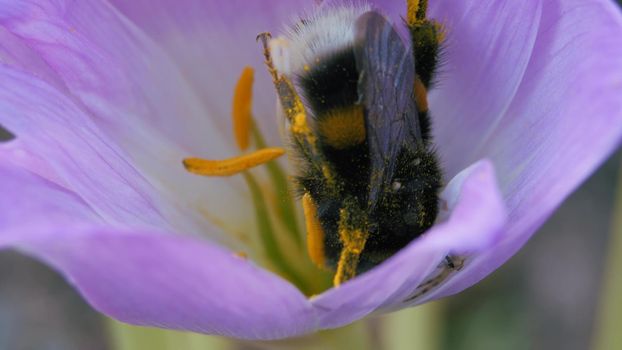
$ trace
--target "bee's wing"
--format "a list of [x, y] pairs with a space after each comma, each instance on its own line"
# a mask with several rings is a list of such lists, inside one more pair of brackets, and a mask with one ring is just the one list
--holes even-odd
[[414, 147], [422, 139], [414, 97], [415, 65], [412, 53], [404, 44], [401, 38], [390, 23], [381, 15], [375, 12], [369, 12], [362, 15], [357, 21], [355, 51], [357, 66], [360, 73], [358, 91], [365, 111], [366, 127], [372, 169], [370, 197], [371, 203], [375, 203], [378, 195], [391, 181], [398, 152], [404, 147]]

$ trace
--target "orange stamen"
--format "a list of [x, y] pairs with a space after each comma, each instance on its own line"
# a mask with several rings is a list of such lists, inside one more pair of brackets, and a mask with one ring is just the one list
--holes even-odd
[[238, 147], [243, 151], [247, 149], [249, 145], [250, 136], [252, 125], [252, 90], [254, 79], [254, 70], [250, 67], [245, 67], [243, 70], [235, 88], [234, 93], [232, 107], [232, 117], [234, 136]]
[[195, 174], [207, 176], [230, 176], [239, 173], [277, 158], [285, 153], [284, 149], [276, 147], [266, 148], [244, 155], [223, 160], [209, 160], [197, 158], [188, 158], [183, 160], [184, 167], [190, 172]]
[[305, 193], [302, 198], [303, 211], [306, 223], [307, 237], [307, 247], [308, 253], [313, 263], [314, 263], [319, 267], [325, 267], [324, 240], [324, 232], [320, 223], [317, 217], [317, 208], [309, 193]]

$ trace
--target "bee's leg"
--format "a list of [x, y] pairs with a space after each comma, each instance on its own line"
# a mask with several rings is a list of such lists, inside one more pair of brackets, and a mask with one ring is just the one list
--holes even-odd
[[[183, 163], [185, 167], [189, 172], [206, 176], [228, 176], [236, 174], [270, 161], [284, 154], [285, 151], [281, 148], [272, 147], [274, 148], [264, 148], [248, 154], [224, 160], [209, 160], [197, 158], [188, 158], [184, 159]], [[254, 72], [252, 68], [246, 67], [242, 73], [235, 88], [232, 107], [232, 116], [234, 136], [238, 147], [243, 151], [248, 149], [251, 132], [253, 128], [252, 115], [252, 89]]]
[[334, 189], [334, 180], [332, 173], [324, 156], [319, 150], [317, 137], [313, 132], [307, 121], [307, 114], [301, 99], [292, 82], [286, 75], [280, 74], [274, 65], [271, 53], [270, 44], [271, 34], [266, 32], [258, 35], [257, 39], [261, 40], [264, 51], [265, 63], [272, 77], [275, 88], [281, 104], [282, 109], [289, 124], [289, 130], [294, 142], [304, 154], [307, 159], [322, 172], [326, 180], [330, 190]]
[[365, 217], [362, 211], [351, 201], [345, 200], [344, 207], [340, 210], [339, 233], [340, 240], [343, 246], [337, 266], [337, 270], [333, 282], [336, 287], [348, 280], [353, 278], [356, 274], [357, 269], [360, 257], [363, 251], [369, 235]]
[[303, 213], [305, 218], [307, 234], [307, 248], [309, 256], [314, 264], [321, 268], [326, 268], [326, 260], [324, 242], [325, 234], [317, 216], [317, 207], [309, 193], [305, 193], [302, 198]]
[[440, 47], [444, 35], [440, 23], [426, 18], [427, 6], [427, 0], [407, 0], [407, 17], [406, 21], [409, 28], [414, 56], [416, 73], [417, 75], [414, 89], [422, 136], [425, 141], [430, 141], [431, 125], [428, 108], [427, 95], [427, 91], [432, 83], [438, 62]]
[[416, 72], [424, 88], [429, 88], [439, 60], [439, 49], [444, 37], [444, 33], [441, 26], [438, 22], [426, 18], [427, 6], [427, 0], [407, 0], [407, 18], [406, 20], [410, 33], [414, 55]]

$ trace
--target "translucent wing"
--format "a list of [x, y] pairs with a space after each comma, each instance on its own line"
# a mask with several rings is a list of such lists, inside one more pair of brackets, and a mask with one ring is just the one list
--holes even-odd
[[355, 51], [357, 67], [360, 73], [358, 91], [365, 113], [367, 138], [370, 148], [371, 174], [370, 201], [374, 206], [380, 192], [389, 186], [399, 152], [405, 147], [413, 149], [422, 139], [414, 97], [415, 65], [412, 53], [404, 44], [401, 38], [390, 23], [381, 15], [375, 12], [368, 12], [358, 19], [356, 25], [356, 40]]

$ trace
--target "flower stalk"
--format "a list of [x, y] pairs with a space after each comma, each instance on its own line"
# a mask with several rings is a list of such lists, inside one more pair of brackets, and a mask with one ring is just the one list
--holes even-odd
[[614, 207], [612, 225], [610, 235], [609, 251], [605, 261], [605, 271], [602, 277], [603, 283], [600, 301], [600, 307], [597, 316], [594, 329], [594, 336], [592, 349], [598, 350], [602, 350], [618, 348], [622, 345], [622, 332], [620, 332], [620, 326], [622, 322], [622, 277], [618, 269], [622, 266], [622, 162], [618, 175], [617, 193]]

